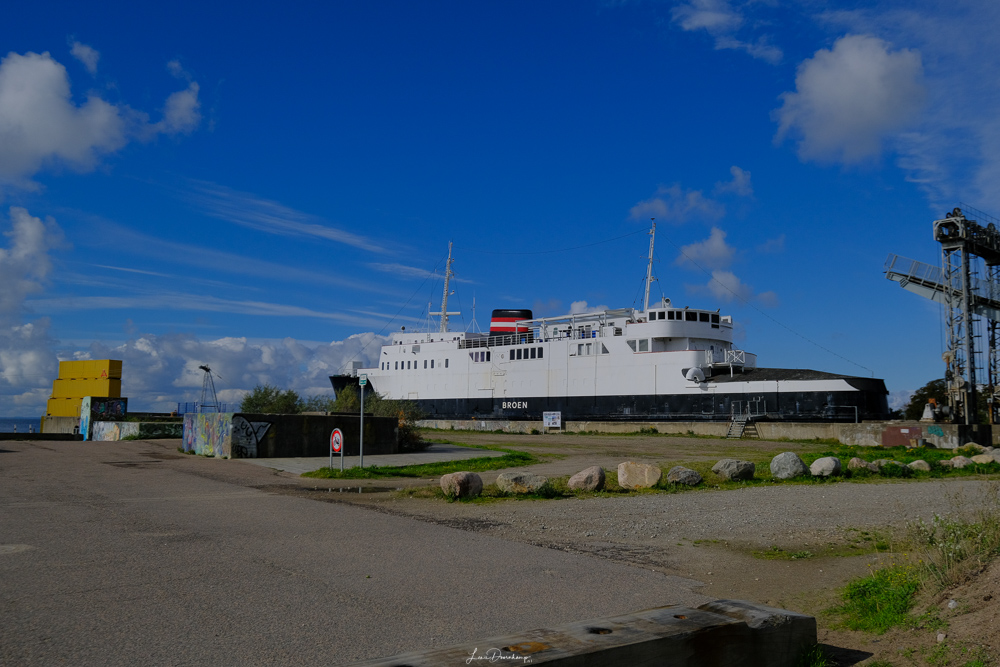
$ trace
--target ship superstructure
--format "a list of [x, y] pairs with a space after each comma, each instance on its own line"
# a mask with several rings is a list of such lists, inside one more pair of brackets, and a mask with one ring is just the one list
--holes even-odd
[[442, 326], [436, 332], [396, 332], [381, 350], [377, 365], [332, 378], [336, 390], [363, 372], [374, 389], [387, 398], [413, 400], [427, 416], [440, 418], [541, 419], [544, 411], [559, 411], [563, 419], [618, 420], [727, 420], [742, 414], [792, 420], [838, 420], [883, 419], [889, 414], [883, 380], [824, 373], [810, 370], [758, 368], [756, 355], [733, 346], [733, 319], [717, 311], [679, 307], [666, 298], [649, 305], [648, 285], [642, 309], [626, 308], [535, 319], [530, 310], [494, 310], [489, 333], [447, 331], [447, 306], [450, 254], [441, 312]]

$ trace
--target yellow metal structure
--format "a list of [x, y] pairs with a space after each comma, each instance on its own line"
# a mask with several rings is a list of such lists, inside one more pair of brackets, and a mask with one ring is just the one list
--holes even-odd
[[121, 397], [122, 360], [80, 360], [59, 362], [59, 376], [53, 383], [53, 390], [47, 406], [46, 416], [79, 417], [82, 398], [88, 396], [115, 398]]

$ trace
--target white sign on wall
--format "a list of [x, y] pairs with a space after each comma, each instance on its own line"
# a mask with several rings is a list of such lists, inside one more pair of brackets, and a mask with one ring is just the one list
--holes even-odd
[[545, 428], [561, 428], [561, 412], [557, 411], [549, 412], [543, 412], [543, 422]]

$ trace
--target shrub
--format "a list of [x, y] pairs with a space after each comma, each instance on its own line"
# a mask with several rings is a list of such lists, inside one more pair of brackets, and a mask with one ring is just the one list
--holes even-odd
[[247, 413], [297, 414], [301, 412], [302, 404], [298, 394], [291, 389], [283, 391], [276, 387], [267, 384], [263, 385], [258, 384], [252, 391], [245, 395], [240, 404], [240, 412]]

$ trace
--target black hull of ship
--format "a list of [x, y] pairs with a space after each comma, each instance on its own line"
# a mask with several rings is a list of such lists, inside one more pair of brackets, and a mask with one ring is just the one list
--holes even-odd
[[[464, 398], [412, 399], [428, 419], [515, 420], [542, 421], [543, 412], [560, 412], [563, 421], [729, 421], [734, 413], [748, 413], [759, 418], [787, 421], [832, 421], [847, 422], [889, 419], [887, 393], [881, 380], [851, 378], [855, 390], [839, 391], [706, 392], [694, 394], [594, 396], [589, 397]], [[336, 391], [356, 382], [356, 378], [341, 377], [333, 382]]]

